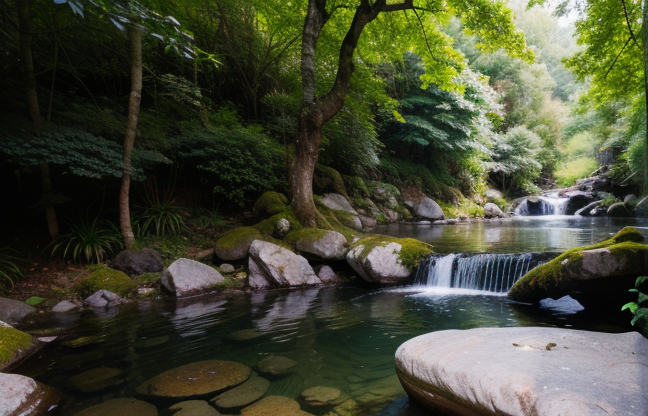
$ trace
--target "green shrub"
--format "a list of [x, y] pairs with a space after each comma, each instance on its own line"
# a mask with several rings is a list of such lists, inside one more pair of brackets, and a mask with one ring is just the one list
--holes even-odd
[[180, 209], [170, 201], [149, 201], [149, 205], [143, 209], [137, 220], [140, 225], [139, 233], [146, 234], [152, 234], [161, 237], [179, 234], [184, 227], [184, 222], [179, 213]]
[[84, 298], [91, 295], [99, 290], [107, 290], [123, 297], [130, 295], [135, 291], [137, 287], [136, 283], [123, 272], [115, 270], [103, 265], [97, 265], [95, 266], [89, 266], [87, 269], [90, 273], [78, 281], [74, 287], [75, 292]]
[[583, 156], [566, 162], [562, 167], [555, 172], [556, 183], [562, 187], [567, 187], [575, 184], [577, 179], [588, 177], [594, 171], [598, 168], [598, 162], [592, 157]]
[[241, 128], [207, 127], [186, 132], [173, 140], [177, 153], [189, 165], [195, 166], [203, 182], [211, 186], [215, 195], [241, 207], [257, 198], [265, 191], [276, 189], [285, 185], [284, 172], [284, 157], [282, 147], [254, 128]]
[[627, 309], [633, 314], [633, 318], [631, 324], [637, 328], [644, 336], [648, 336], [648, 295], [646, 292], [648, 280], [648, 276], [639, 276], [635, 283], [635, 288], [629, 290], [637, 294], [638, 297], [637, 302], [629, 302], [622, 307], [622, 311]]
[[62, 249], [62, 257], [72, 257], [72, 260], [76, 262], [83, 260], [90, 263], [91, 262], [101, 263], [109, 254], [123, 247], [122, 237], [116, 226], [111, 222], [95, 218], [93, 221], [82, 219], [71, 225], [70, 232], [59, 237], [53, 244], [52, 255]]
[[13, 288], [15, 281], [23, 276], [21, 269], [18, 265], [21, 261], [17, 256], [18, 252], [9, 247], [0, 247], [0, 293], [4, 293], [5, 290]]

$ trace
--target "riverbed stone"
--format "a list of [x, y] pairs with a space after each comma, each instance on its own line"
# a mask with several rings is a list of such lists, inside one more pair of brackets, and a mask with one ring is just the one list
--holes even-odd
[[327, 193], [322, 196], [320, 200], [322, 204], [329, 208], [333, 210], [340, 210], [348, 212], [357, 216], [357, 212], [343, 195], [335, 193]]
[[227, 335], [225, 338], [231, 341], [240, 342], [245, 342], [253, 340], [260, 337], [264, 335], [264, 334], [256, 329], [252, 328], [244, 329], [235, 331]]
[[50, 408], [57, 405], [60, 399], [60, 393], [56, 390], [48, 386], [38, 382], [28, 377], [16, 374], [12, 374], [0, 373], [0, 415], [15, 416], [35, 416], [47, 414]]
[[206, 401], [200, 400], [188, 400], [190, 401], [185, 401], [172, 405], [169, 409], [174, 412], [173, 415], [176, 416], [220, 416], [221, 414]]
[[316, 407], [327, 406], [333, 404], [336, 400], [340, 398], [341, 394], [340, 390], [336, 388], [324, 386], [315, 386], [304, 390], [301, 394], [302, 399], [309, 405]]
[[257, 365], [258, 370], [262, 373], [272, 376], [278, 376], [286, 374], [292, 371], [293, 368], [297, 365], [296, 361], [286, 357], [273, 355], [274, 356], [269, 356], [260, 361]]
[[244, 416], [307, 416], [313, 416], [310, 414], [301, 410], [299, 403], [292, 399], [282, 396], [269, 396], [241, 410], [241, 415]]
[[236, 271], [235, 267], [231, 264], [227, 263], [224, 263], [219, 266], [219, 267], [222, 272], [226, 274], [230, 274], [235, 272]]
[[306, 228], [292, 233], [290, 238], [295, 241], [295, 249], [305, 256], [323, 260], [339, 260], [345, 257], [347, 250], [347, 241], [343, 234], [336, 231], [310, 228]]
[[215, 269], [197, 261], [184, 258], [180, 258], [175, 261], [164, 271], [161, 279], [161, 283], [169, 292], [173, 293], [178, 297], [188, 296], [199, 293], [212, 288], [225, 280], [223, 276]]
[[78, 308], [78, 305], [67, 300], [63, 300], [58, 303], [52, 308], [52, 312], [57, 313], [63, 313], [71, 311]]
[[631, 416], [648, 414], [648, 387], [645, 382], [648, 377], [648, 340], [637, 333], [612, 334], [554, 328], [486, 328], [438, 331], [414, 338], [401, 345], [396, 352], [396, 370], [403, 386], [410, 397], [434, 412], [462, 415], [495, 415], [544, 416], [567, 415], [590, 416], [616, 415]]
[[233, 361], [211, 360], [206, 360], [185, 365], [165, 372], [143, 383], [136, 389], [139, 394], [150, 396], [168, 398], [197, 398], [211, 395], [240, 384], [247, 380], [251, 374], [251, 369], [244, 365]]
[[321, 265], [314, 268], [318, 277], [323, 283], [327, 284], [331, 284], [338, 283], [340, 279], [333, 269], [327, 265]]
[[648, 245], [643, 243], [644, 237], [637, 229], [626, 227], [610, 239], [588, 246], [571, 249], [566, 251], [552, 261], [534, 268], [513, 285], [508, 294], [509, 298], [523, 302], [536, 303], [545, 298], [557, 299], [569, 295], [586, 308], [591, 307], [599, 311], [609, 307], [617, 311], [619, 306], [633, 299], [627, 290], [634, 286], [634, 280], [648, 269]]
[[568, 199], [565, 205], [565, 215], [573, 215], [579, 210], [598, 199], [596, 195], [592, 192], [576, 191], [570, 191], [565, 193], [561, 196], [569, 198]]
[[86, 371], [71, 377], [68, 382], [77, 389], [85, 393], [94, 393], [123, 383], [124, 379], [120, 377], [124, 372], [122, 369], [106, 367], [101, 367]]
[[158, 273], [163, 271], [164, 267], [163, 261], [160, 255], [155, 251], [148, 248], [140, 250], [125, 250], [119, 253], [111, 263], [111, 268], [121, 271], [130, 276], [136, 276], [145, 273]]
[[220, 238], [217, 241], [215, 245], [215, 255], [220, 259], [224, 261], [234, 261], [241, 260], [247, 257], [250, 246], [254, 240], [258, 240], [262, 238], [261, 232], [255, 228], [249, 227], [240, 227], [226, 233]]
[[100, 404], [88, 408], [76, 414], [75, 416], [158, 416], [157, 408], [153, 405], [144, 401], [133, 398], [118, 398], [106, 401]]
[[84, 303], [90, 307], [95, 308], [109, 308], [121, 305], [122, 304], [127, 302], [118, 295], [108, 290], [102, 289], [97, 291], [85, 299]]
[[607, 210], [607, 217], [628, 217], [632, 216], [632, 212], [624, 202], [618, 202], [609, 206]]
[[261, 398], [266, 392], [270, 385], [269, 381], [255, 374], [253, 374], [247, 381], [240, 385], [217, 396], [210, 400], [218, 408], [226, 410], [241, 408], [247, 406]]
[[439, 205], [435, 201], [428, 197], [423, 197], [418, 200], [414, 208], [414, 212], [413, 213], [415, 217], [424, 219], [433, 220], [441, 220], [445, 218], [443, 211]]
[[38, 311], [37, 309], [21, 301], [0, 297], [0, 320], [10, 325], [17, 325], [28, 316]]
[[317, 277], [313, 269], [305, 258], [277, 245], [267, 242], [259, 240], [255, 240], [250, 246], [249, 269], [248, 283], [250, 287], [257, 289], [272, 286], [294, 286], [316, 284], [322, 283]]
[[496, 204], [492, 203], [489, 202], [484, 205], [484, 217], [487, 218], [502, 218], [506, 216], [503, 212]]

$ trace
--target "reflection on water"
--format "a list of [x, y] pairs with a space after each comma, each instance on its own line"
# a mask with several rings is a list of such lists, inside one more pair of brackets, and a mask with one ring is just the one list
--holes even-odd
[[551, 215], [536, 217], [517, 217], [501, 220], [450, 225], [432, 225], [392, 224], [380, 227], [375, 232], [398, 237], [410, 237], [433, 244], [437, 253], [487, 252], [492, 253], [514, 253], [548, 251], [563, 251], [570, 248], [594, 243], [607, 238], [626, 226], [636, 226], [648, 234], [648, 218], [592, 218], [576, 216]]
[[[66, 399], [59, 415], [74, 415], [79, 410], [112, 398], [133, 396], [138, 385], [162, 372], [185, 364], [208, 359], [234, 360], [254, 368], [259, 361], [269, 355], [282, 355], [298, 362], [293, 372], [282, 378], [273, 379], [268, 393], [297, 399], [302, 391], [312, 386], [327, 386], [339, 388], [349, 398], [345, 403], [349, 415], [420, 416], [431, 414], [409, 403], [394, 372], [394, 354], [398, 346], [414, 336], [437, 330], [482, 327], [549, 325], [585, 327], [571, 310], [546, 308], [539, 310], [510, 302], [503, 296], [460, 296], [451, 291], [439, 292], [414, 288], [370, 292], [353, 288], [314, 288], [302, 290], [222, 294], [175, 302], [156, 302], [127, 305], [110, 313], [87, 311], [57, 316], [55, 324], [62, 328], [66, 340], [77, 340], [76, 347], [55, 343], [21, 366], [17, 371], [61, 389]], [[69, 382], [73, 376], [100, 367], [123, 369], [121, 381], [116, 386], [92, 393], [84, 393]], [[254, 335], [246, 341], [233, 341], [227, 336], [243, 329]], [[168, 403], [156, 402], [161, 415], [169, 415]]]

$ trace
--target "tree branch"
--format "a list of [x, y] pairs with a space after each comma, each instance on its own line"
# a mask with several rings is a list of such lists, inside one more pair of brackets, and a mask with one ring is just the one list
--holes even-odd
[[[641, 49], [637, 42], [635, 35], [631, 26], [626, 3], [625, 0], [621, 0], [621, 2], [623, 6], [624, 14], [627, 26], [630, 33], [630, 37], [633, 41], [635, 45]], [[616, 58], [615, 61], [616, 63]]]
[[633, 38], [634, 37], [630, 36], [622, 48], [616, 56], [613, 62], [610, 66], [606, 72], [604, 76], [604, 80], [606, 78], [613, 68], [618, 60], [620, 56], [626, 48], [628, 44]]

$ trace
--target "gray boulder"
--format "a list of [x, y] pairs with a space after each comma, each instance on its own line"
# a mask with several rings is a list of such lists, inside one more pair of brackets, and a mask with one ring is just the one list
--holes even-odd
[[377, 220], [373, 218], [361, 215], [360, 214], [359, 218], [361, 222], [363, 230], [370, 230], [376, 227], [377, 225]]
[[419, 218], [431, 220], [441, 220], [445, 218], [444, 214], [441, 208], [435, 201], [428, 197], [422, 197], [416, 204], [413, 212], [414, 216]]
[[227, 274], [234, 273], [236, 270], [234, 266], [228, 263], [224, 263], [219, 266], [219, 267], [222, 272]]
[[180, 258], [173, 262], [164, 272], [161, 279], [161, 284], [170, 292], [179, 297], [187, 296], [205, 291], [224, 281], [224, 277], [215, 269], [202, 263], [192, 260], [184, 258]]
[[638, 217], [648, 217], [648, 196], [646, 196], [642, 198], [636, 203], [634, 211], [634, 215]]
[[487, 203], [484, 207], [484, 217], [487, 218], [502, 218], [506, 216], [503, 212], [496, 204], [492, 203]]
[[340, 210], [348, 212], [357, 215], [357, 211], [353, 208], [347, 199], [343, 196], [339, 194], [331, 193], [327, 193], [322, 196], [321, 200], [322, 204], [333, 210]]
[[77, 308], [79, 306], [67, 300], [63, 300], [55, 305], [52, 309], [52, 312], [57, 313], [62, 313], [71, 311]]
[[0, 415], [15, 416], [30, 416], [43, 415], [47, 414], [49, 409], [57, 405], [61, 395], [54, 389], [22, 375], [0, 373]]
[[16, 325], [31, 314], [36, 312], [37, 309], [23, 302], [11, 299], [0, 297], [0, 321], [6, 322], [10, 325]]
[[123, 272], [129, 276], [136, 276], [145, 273], [155, 273], [162, 272], [164, 267], [163, 261], [159, 254], [153, 250], [146, 248], [142, 250], [125, 250], [119, 253], [112, 262], [111, 267], [112, 268]]
[[285, 218], [280, 218], [275, 225], [273, 231], [273, 237], [277, 238], [278, 239], [282, 239], [289, 233], [291, 225], [289, 221]]
[[585, 217], [592, 216], [592, 212], [597, 208], [603, 203], [603, 200], [599, 200], [592, 202], [580, 209], [575, 212], [574, 215], [577, 215]]
[[565, 207], [565, 215], [574, 215], [577, 211], [594, 202], [597, 198], [594, 193], [590, 192], [578, 191], [565, 192], [564, 197], [568, 197]]
[[382, 214], [382, 212], [378, 206], [371, 199], [367, 197], [366, 196], [363, 200], [363, 201], [366, 207], [369, 210], [368, 215], [369, 213], [372, 218], [375, 218]]
[[295, 243], [296, 250], [306, 256], [321, 259], [331, 260], [342, 259], [345, 257], [347, 250], [347, 240], [342, 234], [336, 231], [315, 229], [304, 229], [297, 232], [297, 239]]
[[339, 282], [339, 278], [330, 266], [326, 265], [320, 265], [315, 268], [316, 273], [318, 277], [323, 283], [328, 284], [335, 283]]
[[607, 217], [628, 217], [632, 216], [632, 212], [624, 202], [618, 202], [609, 206], [607, 210]]
[[86, 298], [84, 302], [89, 306], [95, 308], [108, 308], [120, 305], [126, 301], [116, 294], [110, 291], [101, 289], [90, 296]]
[[490, 415], [549, 416], [562, 415], [595, 416], [602, 415], [632, 416], [648, 414], [648, 387], [645, 382], [648, 378], [648, 340], [637, 333], [611, 334], [553, 328], [486, 328], [439, 331], [413, 338], [400, 346], [396, 353], [396, 370], [403, 386], [410, 397], [434, 412], [461, 415]]
[[497, 190], [493, 189], [489, 189], [484, 193], [485, 197], [491, 200], [498, 199], [503, 199], [503, 196], [501, 192]]
[[249, 269], [248, 284], [253, 288], [257, 289], [272, 286], [295, 286], [311, 284], [320, 284], [321, 282], [308, 262], [305, 258], [292, 252], [287, 249], [265, 241], [257, 240], [250, 245]]
[[[384, 245], [377, 245], [373, 247], [367, 247], [363, 244], [358, 245], [348, 252], [347, 257], [348, 264], [364, 279], [372, 283], [395, 283], [408, 278], [410, 274], [410, 270], [402, 264], [400, 257], [402, 246], [395, 242], [390, 242]], [[365, 250], [370, 250], [366, 254]]]

